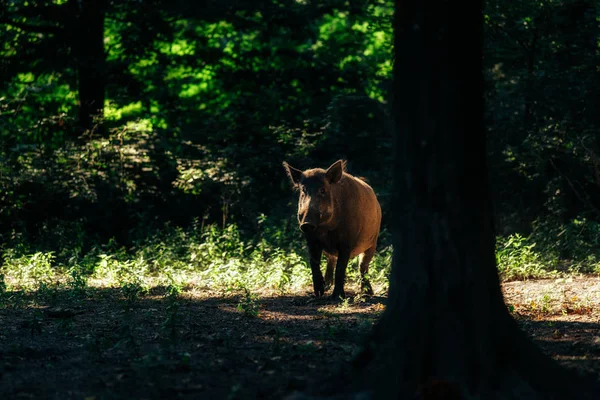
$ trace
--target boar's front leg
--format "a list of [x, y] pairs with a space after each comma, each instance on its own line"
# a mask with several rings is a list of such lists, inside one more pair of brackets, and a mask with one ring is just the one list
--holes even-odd
[[334, 278], [334, 271], [337, 259], [337, 257], [333, 255], [327, 255], [327, 266], [325, 276], [325, 289], [327, 290], [332, 286]]
[[331, 298], [335, 300], [339, 300], [339, 298], [345, 298], [344, 285], [347, 265], [349, 261], [350, 257], [350, 251], [340, 250], [339, 252], [335, 269], [335, 278], [334, 289]]
[[310, 262], [314, 292], [316, 297], [323, 296], [325, 292], [324, 285], [324, 281], [322, 273], [320, 267], [320, 262], [323, 250], [321, 244], [317, 241], [308, 241], [308, 245], [310, 257]]

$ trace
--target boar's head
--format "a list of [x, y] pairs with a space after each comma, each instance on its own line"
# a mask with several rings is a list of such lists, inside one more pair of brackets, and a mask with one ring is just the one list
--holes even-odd
[[346, 163], [344, 160], [339, 160], [334, 163], [326, 170], [319, 168], [311, 169], [303, 171], [293, 167], [286, 162], [282, 163], [294, 187], [300, 192], [298, 206], [298, 220], [300, 225], [300, 229], [305, 233], [311, 234], [321, 225], [330, 223], [335, 219], [334, 208], [335, 185], [342, 179]]

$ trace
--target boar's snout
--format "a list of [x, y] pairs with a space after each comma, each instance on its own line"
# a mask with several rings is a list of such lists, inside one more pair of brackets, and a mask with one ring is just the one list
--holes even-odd
[[316, 227], [314, 224], [305, 222], [306, 223], [302, 223], [300, 226], [301, 231], [305, 233], [311, 233], [315, 231]]

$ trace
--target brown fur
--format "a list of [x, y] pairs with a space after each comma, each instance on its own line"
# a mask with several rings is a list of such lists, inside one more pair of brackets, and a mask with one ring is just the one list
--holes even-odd
[[[344, 297], [344, 284], [347, 265], [350, 259], [359, 256], [361, 279], [361, 289], [368, 294], [372, 294], [372, 288], [366, 277], [369, 264], [375, 252], [381, 223], [381, 208], [373, 189], [363, 180], [346, 172], [346, 161], [338, 160], [327, 169], [315, 168], [302, 171], [294, 168], [284, 161], [283, 165], [294, 187], [299, 191], [298, 219], [309, 249], [314, 291], [316, 296], [323, 295], [327, 286], [332, 284], [335, 265], [335, 283], [332, 298]], [[323, 252], [327, 259], [327, 269], [324, 279], [319, 266]]]

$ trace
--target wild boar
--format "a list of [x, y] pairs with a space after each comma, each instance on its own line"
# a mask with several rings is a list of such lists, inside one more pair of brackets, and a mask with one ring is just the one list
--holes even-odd
[[[371, 296], [374, 292], [366, 276], [369, 265], [375, 253], [380, 229], [382, 215], [381, 208], [374, 190], [364, 181], [346, 172], [346, 160], [338, 160], [327, 169], [315, 168], [303, 171], [295, 168], [284, 161], [283, 165], [295, 189], [299, 191], [298, 218], [300, 229], [303, 233], [309, 250], [314, 293], [319, 298], [332, 284], [335, 265], [335, 283], [332, 298], [345, 297], [344, 288], [346, 270], [349, 260], [358, 256], [361, 276], [361, 291]], [[327, 259], [326, 275], [324, 279], [320, 267], [320, 262], [323, 251]]]

